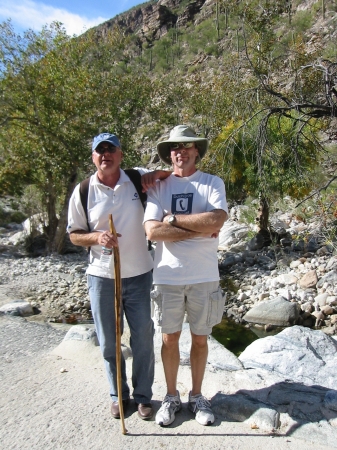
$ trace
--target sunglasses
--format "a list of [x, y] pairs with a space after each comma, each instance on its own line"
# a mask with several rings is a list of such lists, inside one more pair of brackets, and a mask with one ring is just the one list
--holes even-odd
[[103, 155], [105, 152], [114, 153], [116, 152], [117, 147], [110, 144], [107, 144], [109, 145], [102, 147], [104, 146], [98, 146], [95, 150], [95, 152], [101, 155]]
[[185, 143], [173, 143], [170, 145], [170, 149], [173, 150], [177, 150], [181, 148], [182, 147], [188, 149], [192, 148], [194, 145], [195, 144], [191, 142], [187, 142]]

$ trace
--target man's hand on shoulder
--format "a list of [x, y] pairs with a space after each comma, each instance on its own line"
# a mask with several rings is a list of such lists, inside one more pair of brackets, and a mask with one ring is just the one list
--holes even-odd
[[147, 192], [148, 189], [154, 187], [156, 184], [157, 180], [163, 180], [167, 178], [167, 177], [171, 175], [172, 171], [160, 170], [154, 170], [154, 171], [143, 174], [141, 178], [142, 190], [143, 192]]

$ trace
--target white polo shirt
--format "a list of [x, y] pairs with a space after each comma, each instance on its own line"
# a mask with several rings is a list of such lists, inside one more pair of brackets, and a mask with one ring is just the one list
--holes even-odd
[[[144, 210], [136, 189], [129, 177], [120, 168], [120, 177], [118, 183], [113, 189], [99, 182], [97, 171], [90, 179], [88, 194], [88, 220], [91, 231], [102, 231], [109, 230], [109, 214], [112, 214], [115, 230], [123, 236], [118, 238], [121, 264], [121, 278], [133, 277], [148, 272], [153, 268], [153, 261], [150, 253], [147, 248], [145, 233], [142, 223], [144, 215]], [[87, 223], [80, 197], [79, 185], [77, 185], [70, 199], [69, 206], [67, 231], [70, 233], [77, 230], [88, 230]], [[113, 255], [111, 265], [108, 269], [100, 264], [101, 246], [97, 245], [91, 247], [89, 264], [87, 274], [114, 279], [114, 272]]]
[[[163, 216], [167, 214], [193, 214], [211, 211], [215, 209], [221, 209], [228, 212], [224, 182], [218, 177], [198, 171], [188, 177], [177, 177], [172, 174], [165, 180], [158, 182], [154, 188], [148, 191], [147, 205], [144, 218], [144, 222], [151, 220], [162, 221]], [[164, 284], [177, 285], [192, 284], [219, 280], [218, 260], [217, 258], [218, 238], [203, 238], [199, 237], [181, 241], [171, 242], [157, 242], [155, 254], [155, 264], [153, 278], [155, 284]]]

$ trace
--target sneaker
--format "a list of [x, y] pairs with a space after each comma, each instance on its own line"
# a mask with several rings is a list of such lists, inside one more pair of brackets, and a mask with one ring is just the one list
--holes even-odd
[[196, 414], [195, 417], [198, 423], [205, 426], [213, 424], [215, 419], [212, 411], [210, 402], [201, 394], [195, 395], [197, 396], [192, 396], [190, 391], [189, 396], [189, 400], [188, 407], [190, 411]]
[[178, 390], [176, 396], [169, 395], [167, 394], [164, 399], [161, 406], [156, 415], [156, 420], [155, 418], [156, 423], [162, 426], [166, 426], [171, 424], [175, 419], [175, 413], [179, 412], [182, 406]]

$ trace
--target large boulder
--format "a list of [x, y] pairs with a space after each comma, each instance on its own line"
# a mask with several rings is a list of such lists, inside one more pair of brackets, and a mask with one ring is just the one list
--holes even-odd
[[280, 423], [280, 415], [278, 411], [266, 404], [258, 401], [257, 400], [238, 393], [234, 395], [225, 395], [218, 392], [212, 399], [212, 408], [214, 412], [223, 416], [227, 421], [233, 421], [246, 422], [252, 428], [256, 428], [267, 431], [271, 431], [279, 427]]
[[[245, 240], [249, 231], [249, 227], [244, 224], [240, 223], [231, 220], [227, 220], [224, 224], [221, 229], [219, 235], [219, 241], [218, 250], [227, 250], [233, 246], [241, 242], [239, 241]], [[245, 246], [243, 244], [243, 249]]]
[[269, 300], [263, 301], [259, 303], [247, 312], [243, 318], [246, 322], [261, 324], [269, 324], [284, 327], [294, 325], [299, 317], [299, 309], [298, 304], [287, 301], [282, 295]]
[[288, 379], [304, 383], [308, 385], [317, 385], [331, 389], [337, 389], [337, 381], [336, 377], [337, 367], [337, 341], [322, 332], [298, 326], [294, 326], [286, 329], [276, 335], [257, 340], [250, 344], [239, 357], [245, 368], [257, 368], [278, 373], [284, 376]]
[[[52, 352], [52, 354], [56, 355], [65, 360], [73, 360], [78, 362], [81, 364], [91, 366], [102, 366], [103, 361], [96, 332], [94, 325], [73, 325], [68, 331], [63, 340]], [[122, 344], [121, 347], [122, 352], [125, 359], [132, 357], [132, 353], [130, 348]]]

